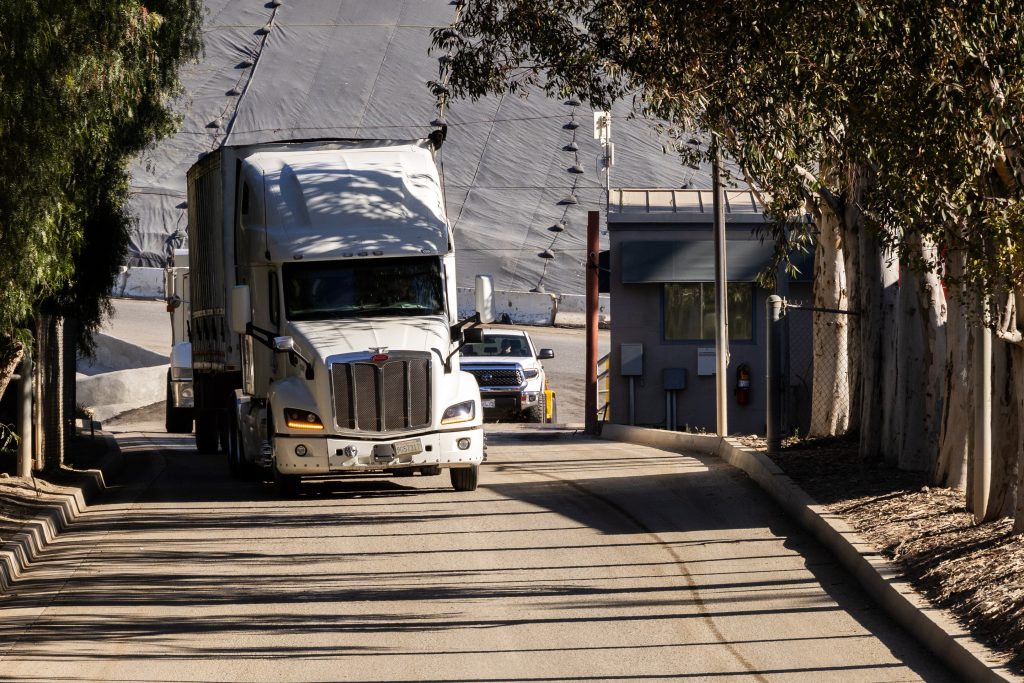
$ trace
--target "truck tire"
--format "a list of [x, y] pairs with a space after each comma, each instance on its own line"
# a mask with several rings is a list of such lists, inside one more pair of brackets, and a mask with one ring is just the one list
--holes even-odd
[[170, 374], [168, 370], [166, 385], [165, 422], [165, 432], [172, 434], [186, 434], [192, 432], [192, 410], [187, 408], [173, 408]]
[[233, 478], [241, 480], [250, 480], [256, 478], [256, 468], [245, 456], [244, 443], [237, 425], [234, 420], [229, 420], [228, 429], [228, 440], [227, 457], [229, 469]]
[[529, 423], [545, 423], [547, 414], [546, 393], [541, 392], [537, 405], [529, 409], [525, 413], [525, 421]]
[[423, 476], [437, 476], [441, 474], [442, 468], [438, 465], [428, 465], [420, 468], [420, 474]]
[[282, 499], [291, 499], [297, 497], [300, 483], [300, 475], [284, 474], [279, 472], [275, 464], [272, 468], [273, 470], [273, 488], [275, 497]]
[[473, 465], [469, 468], [450, 468], [450, 475], [452, 486], [455, 491], [472, 491], [476, 490], [478, 482], [478, 475], [479, 465]]
[[198, 452], [204, 454], [213, 454], [218, 452], [219, 448], [219, 432], [216, 413], [210, 412], [196, 413], [195, 420], [195, 439]]

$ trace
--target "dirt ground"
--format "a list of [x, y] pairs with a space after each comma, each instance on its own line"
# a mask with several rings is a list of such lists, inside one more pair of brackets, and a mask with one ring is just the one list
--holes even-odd
[[866, 466], [859, 463], [856, 440], [833, 440], [826, 442], [789, 443], [781, 454], [770, 456], [786, 473], [817, 501], [845, 519], [905, 572], [912, 584], [934, 604], [947, 609], [980, 640], [1010, 658], [1011, 667], [1024, 673], [1024, 536], [1014, 536], [1010, 519], [975, 526], [962, 491], [928, 487], [923, 474], [903, 472], [880, 463]]

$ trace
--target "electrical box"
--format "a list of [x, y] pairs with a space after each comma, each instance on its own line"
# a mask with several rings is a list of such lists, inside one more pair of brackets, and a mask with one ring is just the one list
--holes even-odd
[[686, 368], [664, 368], [662, 371], [662, 381], [664, 390], [669, 391], [674, 391], [685, 390], [687, 387], [687, 372]]
[[714, 347], [697, 348], [697, 372], [698, 376], [712, 376], [716, 374], [716, 352]]
[[620, 372], [621, 376], [641, 376], [643, 373], [643, 344], [639, 343], [624, 343], [620, 345]]

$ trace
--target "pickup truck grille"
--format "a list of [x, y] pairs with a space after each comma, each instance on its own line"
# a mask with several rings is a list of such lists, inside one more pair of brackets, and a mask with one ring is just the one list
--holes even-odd
[[478, 384], [481, 388], [490, 387], [519, 387], [523, 382], [524, 378], [522, 372], [517, 368], [473, 368], [464, 366], [465, 369], [476, 377]]
[[331, 367], [336, 423], [339, 429], [373, 432], [394, 432], [424, 427], [430, 425], [430, 353], [406, 352], [391, 354], [388, 361], [374, 363], [369, 360], [333, 363]]

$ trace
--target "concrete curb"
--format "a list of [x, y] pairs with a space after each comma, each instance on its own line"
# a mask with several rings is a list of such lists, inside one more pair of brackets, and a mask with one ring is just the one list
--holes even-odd
[[736, 440], [712, 435], [689, 434], [620, 425], [606, 424], [602, 432], [602, 438], [680, 452], [689, 450], [714, 455], [746, 473], [807, 531], [827, 548], [889, 615], [942, 661], [968, 681], [1024, 681], [1008, 670], [995, 653], [976, 641], [943, 610], [933, 607], [904, 580], [900, 571], [883, 557], [843, 520], [819, 505], [761, 451], [744, 446]]
[[114, 438], [108, 434], [99, 434], [107, 443], [107, 451], [98, 464], [96, 469], [85, 470], [85, 479], [80, 488], [70, 493], [53, 494], [38, 502], [45, 509], [27, 523], [9, 540], [0, 547], [0, 593], [7, 592], [41, 554], [50, 543], [84, 512], [88, 505], [99, 493], [107, 488], [107, 480], [123, 467], [123, 456]]

